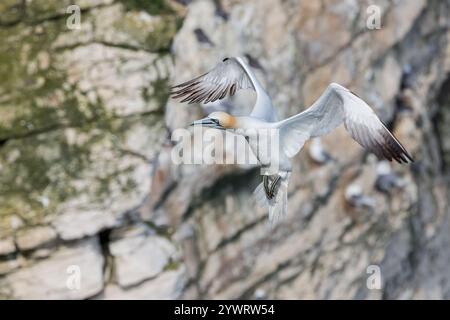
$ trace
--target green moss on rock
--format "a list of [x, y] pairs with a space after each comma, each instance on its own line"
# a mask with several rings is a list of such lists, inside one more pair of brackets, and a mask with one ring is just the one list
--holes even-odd
[[126, 34], [144, 50], [152, 52], [163, 53], [168, 53], [170, 49], [173, 39], [180, 27], [180, 17], [176, 15], [168, 15], [153, 17], [150, 19], [144, 19], [139, 15], [134, 12], [128, 12], [122, 21], [117, 21], [114, 25], [115, 29]]
[[[86, 96], [90, 93], [79, 89], [78, 84], [68, 80], [67, 71], [56, 63], [62, 52], [53, 51], [52, 46], [61, 35], [77, 37], [78, 33], [68, 33], [64, 16], [55, 16], [61, 9], [62, 3], [51, 1], [44, 6], [33, 0], [33, 6], [27, 7], [28, 13], [33, 11], [42, 19], [52, 15], [52, 19], [39, 22], [25, 18], [18, 23], [0, 29], [0, 137], [0, 234], [5, 235], [11, 233], [11, 217], [18, 216], [26, 224], [37, 224], [47, 217], [60, 212], [62, 205], [83, 195], [86, 206], [111, 201], [112, 190], [126, 194], [135, 190], [138, 185], [133, 176], [137, 160], [142, 163], [143, 159], [120, 161], [125, 155], [121, 147], [126, 145], [129, 132], [137, 126], [144, 126], [150, 129], [155, 140], [148, 143], [159, 144], [158, 137], [164, 136], [163, 115], [162, 109], [168, 98], [168, 85], [166, 75], [149, 83], [143, 91], [143, 99], [150, 104], [157, 102], [158, 110], [127, 116], [119, 116], [109, 109], [99, 97], [95, 100]], [[136, 42], [146, 50], [163, 51], [167, 54], [170, 43], [177, 30], [177, 16], [169, 14], [151, 21], [156, 24], [145, 33], [141, 21], [129, 12], [127, 23], [120, 21], [116, 25], [125, 29], [134, 47]], [[153, 14], [157, 11], [168, 13], [160, 3], [150, 1], [153, 5], [145, 10]], [[2, 3], [0, 10], [11, 12], [11, 8]], [[133, 10], [144, 9], [136, 5]]]
[[123, 4], [127, 10], [145, 11], [152, 15], [156, 15], [167, 14], [173, 13], [173, 9], [167, 0], [120, 0]]

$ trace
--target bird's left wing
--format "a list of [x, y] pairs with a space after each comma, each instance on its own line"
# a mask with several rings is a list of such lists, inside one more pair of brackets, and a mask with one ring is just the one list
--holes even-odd
[[288, 157], [292, 157], [301, 150], [306, 140], [312, 137], [324, 135], [336, 128], [343, 122], [347, 130], [353, 138], [361, 145], [381, 158], [384, 157], [390, 161], [393, 159], [400, 163], [406, 163], [414, 161], [407, 151], [393, 134], [387, 129], [374, 112], [364, 101], [347, 89], [333, 82], [314, 104], [309, 108], [303, 112], [287, 119], [279, 123], [280, 135], [280, 142], [284, 151]]
[[251, 89], [255, 90], [255, 87], [247, 72], [240, 62], [237, 58], [226, 58], [210, 71], [198, 77], [191, 80], [172, 87], [172, 91], [171, 93], [175, 99], [182, 98], [181, 102], [197, 103], [204, 103], [213, 102], [224, 98], [228, 95], [233, 96], [238, 89]]

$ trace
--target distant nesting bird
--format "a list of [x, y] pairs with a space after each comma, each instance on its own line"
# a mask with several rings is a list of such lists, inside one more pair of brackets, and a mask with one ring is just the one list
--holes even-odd
[[259, 61], [251, 55], [247, 53], [247, 54], [244, 55], [248, 62], [248, 65], [253, 68], [261, 70], [265, 75], [266, 71]]
[[316, 137], [312, 139], [311, 138], [311, 143], [309, 147], [309, 155], [313, 161], [319, 164], [324, 164], [329, 161], [334, 160], [332, 156], [323, 148], [320, 137]]
[[359, 185], [355, 184], [350, 184], [345, 190], [345, 198], [348, 203], [355, 207], [359, 208], [361, 207], [374, 208], [376, 204], [374, 199], [368, 196], [364, 195], [362, 188]]
[[214, 47], [215, 45], [201, 28], [196, 28], [194, 31], [194, 33], [198, 42], [204, 44]]
[[404, 180], [400, 179], [397, 174], [393, 172], [388, 162], [382, 161], [378, 163], [376, 170], [377, 174], [377, 178], [375, 184], [377, 190], [384, 193], [389, 194], [391, 190], [397, 188], [401, 188], [405, 186]]
[[215, 15], [219, 16], [220, 17], [224, 20], [226, 21], [229, 19], [229, 15], [224, 9], [220, 0], [214, 0], [215, 7], [216, 7], [215, 11]]
[[[292, 167], [289, 159], [298, 153], [309, 138], [321, 136], [329, 133], [343, 123], [353, 139], [379, 157], [386, 157], [389, 161], [393, 159], [400, 163], [413, 162], [412, 158], [403, 146], [385, 126], [365, 102], [346, 88], [336, 83], [331, 83], [324, 92], [312, 106], [300, 113], [283, 120], [279, 121], [270, 97], [256, 78], [251, 69], [241, 57], [225, 58], [225, 59], [214, 68], [208, 72], [187, 82], [172, 87], [172, 95], [175, 99], [182, 98], [181, 102], [196, 103], [206, 103], [224, 98], [228, 95], [233, 95], [240, 89], [251, 89], [256, 91], [256, 101], [252, 111], [248, 116], [236, 117], [224, 112], [214, 112], [203, 119], [196, 121], [192, 124], [219, 129], [235, 129], [237, 134], [243, 134], [262, 167], [263, 180], [254, 193], [258, 202], [269, 208], [269, 218], [272, 224], [287, 213], [287, 190]], [[268, 149], [258, 147], [258, 135], [247, 133], [250, 132], [266, 131], [273, 128], [279, 132], [279, 149], [276, 155], [268, 153]], [[275, 157], [278, 165], [272, 165]]]

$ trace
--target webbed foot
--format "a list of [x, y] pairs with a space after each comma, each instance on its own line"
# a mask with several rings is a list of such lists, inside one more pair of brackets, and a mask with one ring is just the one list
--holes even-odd
[[272, 183], [270, 184], [269, 180], [269, 176], [265, 175], [263, 177], [263, 184], [266, 196], [268, 200], [271, 200], [276, 194], [281, 181], [281, 178], [278, 174]]

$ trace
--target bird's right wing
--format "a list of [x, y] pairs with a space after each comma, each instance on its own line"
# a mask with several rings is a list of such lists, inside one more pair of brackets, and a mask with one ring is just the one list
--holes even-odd
[[376, 154], [380, 158], [384, 157], [390, 161], [393, 159], [400, 163], [403, 162], [413, 161], [411, 156], [396, 138], [384, 125], [373, 111], [364, 101], [347, 89], [337, 84], [332, 83], [311, 107], [299, 114], [280, 122], [280, 142], [284, 151], [288, 157], [292, 157], [301, 150], [306, 140], [312, 137], [321, 136], [326, 134], [336, 128], [343, 122], [347, 130], [355, 141], [367, 149]]
[[182, 98], [181, 102], [196, 103], [204, 103], [213, 102], [217, 100], [225, 98], [228, 95], [233, 96], [238, 89], [251, 89], [255, 90], [255, 87], [247, 72], [240, 62], [237, 58], [226, 58], [210, 71], [196, 78], [173, 87], [171, 93], [175, 99]]
[[223, 99], [227, 96], [233, 96], [239, 89], [251, 89], [256, 91], [257, 97], [256, 103], [250, 115], [271, 122], [277, 121], [276, 112], [272, 105], [271, 99], [264, 90], [251, 69], [243, 59], [239, 57], [232, 57], [225, 59], [210, 71], [200, 76], [188, 81], [172, 87], [171, 95], [175, 99], [182, 99], [181, 102], [196, 103], [208, 103]]

